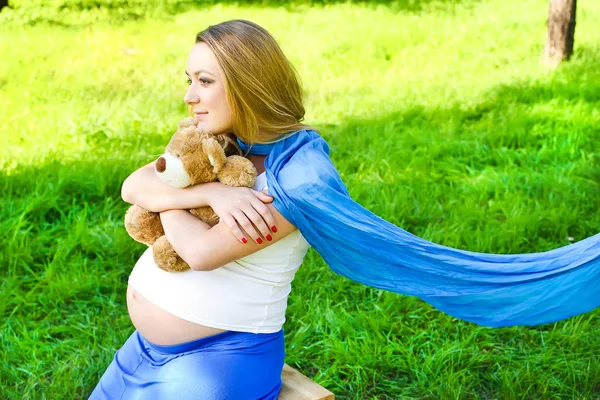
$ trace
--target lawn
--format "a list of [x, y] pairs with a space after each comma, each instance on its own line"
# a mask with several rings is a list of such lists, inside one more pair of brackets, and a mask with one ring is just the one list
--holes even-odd
[[[117, 350], [133, 330], [125, 307], [126, 278], [145, 247], [131, 240], [122, 226], [127, 204], [120, 199], [120, 185], [130, 172], [161, 154], [178, 121], [185, 115], [185, 60], [197, 32], [208, 25], [232, 18], [250, 19], [266, 27], [278, 40], [303, 79], [308, 123], [318, 126], [331, 147], [333, 160], [354, 199], [383, 218], [426, 239], [452, 247], [494, 253], [529, 253], [560, 247], [600, 232], [600, 2], [582, 1], [578, 6], [574, 59], [553, 71], [540, 64], [549, 4], [541, 0], [405, 1], [398, 2], [338, 3], [310, 5], [306, 3], [246, 5], [234, 4], [174, 7], [144, 16], [89, 10], [59, 14], [30, 14], [31, 24], [0, 19], [0, 141], [0, 230], [0, 263], [2, 270], [0, 293], [0, 399], [86, 399]], [[560, 322], [534, 327], [487, 328], [454, 319], [418, 299], [366, 287], [332, 273], [317, 253], [311, 250], [293, 283], [285, 326], [287, 362], [344, 399], [600, 399], [600, 309]]]

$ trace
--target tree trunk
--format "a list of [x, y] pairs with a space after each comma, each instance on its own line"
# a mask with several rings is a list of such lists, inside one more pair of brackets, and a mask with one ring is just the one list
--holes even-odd
[[558, 65], [561, 61], [569, 59], [573, 52], [576, 11], [576, 0], [550, 0], [547, 38], [544, 53], [544, 61], [548, 64], [554, 66]]

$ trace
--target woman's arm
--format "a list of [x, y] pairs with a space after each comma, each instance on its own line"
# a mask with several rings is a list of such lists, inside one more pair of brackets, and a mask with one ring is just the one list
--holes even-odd
[[[186, 209], [212, 206], [219, 216], [224, 212], [228, 211], [220, 202], [214, 206], [215, 200], [227, 195], [227, 199], [250, 204], [254, 200], [254, 208], [260, 211], [260, 206], [255, 200], [263, 202], [272, 202], [273, 198], [263, 193], [247, 188], [243, 188], [233, 192], [225, 185], [218, 182], [205, 183], [185, 188], [177, 188], [169, 185], [160, 180], [154, 170], [154, 161], [133, 172], [123, 183], [121, 191], [122, 198], [125, 202], [137, 205], [150, 211], [157, 212], [176, 209]], [[270, 218], [268, 213], [261, 216], [266, 219]]]
[[274, 218], [269, 208], [264, 205], [273, 201], [273, 197], [250, 188], [241, 188], [228, 186], [218, 182], [205, 183], [181, 189], [173, 187], [161, 181], [154, 173], [154, 162], [139, 169], [130, 175], [124, 182], [122, 186], [122, 197], [124, 201], [154, 212], [161, 212], [169, 210], [182, 210], [210, 206], [223, 222], [239, 240], [245, 240], [248, 236], [243, 233], [240, 227], [251, 233], [252, 237], [258, 238], [259, 235], [267, 236], [273, 231], [272, 226], [276, 226]]
[[181, 189], [169, 185], [161, 181], [155, 174], [154, 161], [137, 170], [127, 177], [123, 183], [121, 191], [122, 198], [126, 203], [135, 204], [150, 211], [157, 212], [173, 209], [186, 209], [200, 207], [209, 205], [207, 196], [209, 193], [208, 188], [197, 185], [193, 187]]
[[160, 213], [161, 219], [167, 238], [177, 253], [189, 264], [192, 269], [199, 271], [208, 271], [213, 270], [233, 261], [262, 249], [282, 239], [297, 228], [282, 216], [276, 208], [269, 204], [267, 206], [274, 218], [277, 233], [267, 235], [272, 239], [261, 235], [252, 236], [253, 240], [244, 243], [236, 238], [229, 227], [225, 225], [222, 221], [212, 228], [185, 210], [172, 210]]

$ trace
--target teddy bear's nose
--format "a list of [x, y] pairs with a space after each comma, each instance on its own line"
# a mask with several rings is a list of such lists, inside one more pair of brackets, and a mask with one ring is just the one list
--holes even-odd
[[155, 164], [155, 168], [157, 172], [161, 173], [165, 171], [166, 169], [166, 160], [165, 158], [161, 156], [162, 157], [158, 158]]

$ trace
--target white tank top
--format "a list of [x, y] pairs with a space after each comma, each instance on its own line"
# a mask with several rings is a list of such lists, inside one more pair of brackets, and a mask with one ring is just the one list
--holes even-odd
[[[285, 313], [288, 295], [291, 290], [291, 283], [310, 245], [306, 241], [299, 231], [296, 230], [279, 241], [259, 251], [211, 271], [190, 271], [175, 273], [166, 272], [155, 266], [151, 246], [146, 250], [135, 265], [129, 277], [129, 284], [155, 305], [185, 320], [211, 327], [228, 330], [256, 333], [271, 333], [279, 331], [285, 322]], [[261, 191], [267, 187], [266, 176], [264, 172], [257, 177], [255, 189]]]

